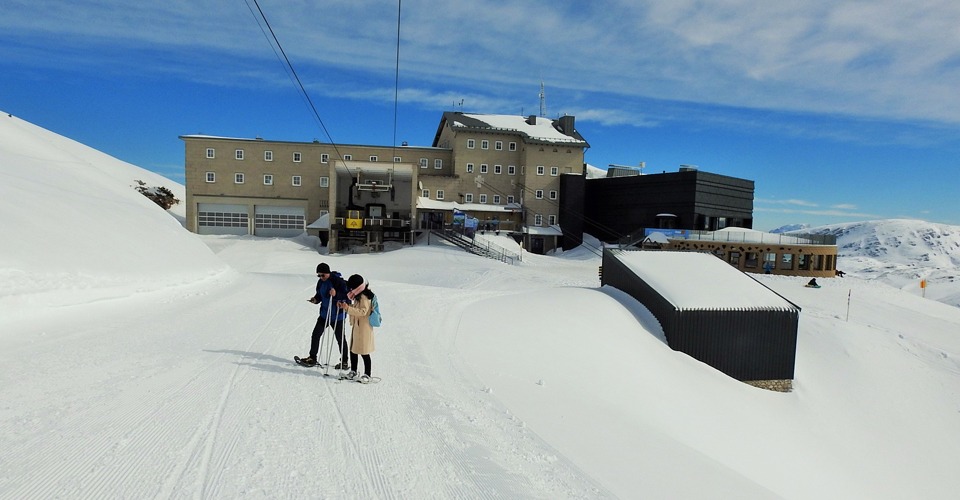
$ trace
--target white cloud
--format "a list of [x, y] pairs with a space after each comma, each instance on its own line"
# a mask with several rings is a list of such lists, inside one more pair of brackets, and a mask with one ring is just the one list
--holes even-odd
[[[544, 79], [571, 108], [586, 109], [579, 115], [605, 123], [625, 123], [617, 113], [599, 109], [589, 112], [597, 92], [626, 99], [651, 99], [716, 105], [950, 123], [960, 123], [960, 98], [953, 87], [960, 73], [960, 36], [929, 36], [951, 33], [960, 22], [960, 4], [943, 0], [925, 0], [908, 4], [893, 0], [854, 3], [810, 2], [788, 4], [750, 0], [714, 4], [692, 1], [553, 4], [525, 3], [497, 5], [456, 0], [438, 8], [432, 3], [406, 2], [402, 12], [401, 78], [440, 96], [455, 87], [478, 101], [500, 100], [513, 109], [529, 87]], [[126, 71], [170, 71], [186, 75], [195, 73], [196, 59], [216, 61], [210, 72], [229, 74], [252, 65], [267, 73], [277, 72], [274, 57], [247, 4], [236, 2], [192, 2], [134, 3], [114, 1], [80, 2], [38, 0], [8, 8], [0, 22], [1, 40], [19, 42], [3, 51], [8, 60], [26, 52], [32, 64], [70, 64], [72, 54], [84, 53], [84, 64], [97, 56], [104, 67], [117, 64], [118, 47], [164, 55], [163, 62], [131, 57]], [[322, 74], [331, 91], [348, 94], [356, 89], [352, 81], [336, 86], [340, 72], [366, 74], [373, 90], [392, 80], [396, 54], [396, 6], [371, 0], [265, 5], [267, 15], [289, 57], [306, 73]]]

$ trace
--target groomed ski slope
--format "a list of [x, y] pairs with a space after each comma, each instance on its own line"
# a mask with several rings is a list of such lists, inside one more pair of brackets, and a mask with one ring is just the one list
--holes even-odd
[[[650, 314], [614, 289], [598, 289], [597, 258], [581, 248], [558, 258], [526, 255], [523, 264], [509, 267], [434, 242], [378, 255], [324, 256], [297, 241], [203, 236], [203, 241], [233, 269], [193, 284], [50, 308], [34, 304], [0, 334], [4, 362], [0, 419], [0, 498], [687, 498], [949, 498], [958, 488], [960, 432], [960, 310], [857, 279], [825, 280], [823, 290], [804, 289], [796, 278], [761, 277], [802, 309], [795, 392], [783, 395], [748, 387], [668, 348]], [[316, 280], [313, 270], [320, 260], [345, 273], [362, 273], [380, 297], [385, 326], [377, 332], [373, 372], [384, 380], [375, 386], [336, 381], [294, 364], [291, 357], [305, 354], [317, 307], [307, 302]], [[847, 289], [854, 290], [854, 312], [844, 321]]]

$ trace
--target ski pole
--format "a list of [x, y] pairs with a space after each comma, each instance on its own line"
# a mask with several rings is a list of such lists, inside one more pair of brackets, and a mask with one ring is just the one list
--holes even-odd
[[[323, 343], [327, 344], [327, 355], [325, 361], [325, 375], [329, 374], [330, 359], [332, 355], [332, 340], [327, 336], [328, 338], [323, 339]], [[329, 326], [333, 326], [334, 336], [336, 331], [335, 321], [335, 317], [332, 316], [333, 297], [331, 295], [328, 301], [327, 320], [326, 325]], [[325, 326], [324, 334], [326, 334], [326, 328]]]

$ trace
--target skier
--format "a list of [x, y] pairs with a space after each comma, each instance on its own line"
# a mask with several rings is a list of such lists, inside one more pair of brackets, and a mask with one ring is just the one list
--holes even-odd
[[347, 350], [344, 344], [343, 331], [343, 326], [346, 315], [343, 310], [333, 308], [332, 303], [338, 304], [349, 301], [347, 295], [348, 291], [346, 283], [339, 272], [331, 270], [327, 263], [320, 263], [316, 269], [318, 279], [315, 295], [308, 299], [309, 302], [320, 305], [318, 319], [312, 333], [310, 351], [308, 357], [304, 358], [295, 357], [296, 362], [305, 366], [316, 366], [318, 362], [317, 357], [321, 339], [327, 325], [332, 326], [341, 355], [340, 364], [336, 365], [335, 369], [344, 369], [348, 366], [347, 357]]
[[371, 379], [371, 354], [374, 350], [374, 343], [373, 328], [370, 323], [369, 317], [373, 309], [373, 302], [375, 295], [365, 282], [362, 276], [354, 274], [347, 280], [347, 286], [350, 290], [347, 296], [353, 301], [349, 302], [341, 302], [336, 305], [347, 312], [352, 329], [351, 352], [350, 356], [351, 370], [347, 375], [347, 379], [356, 379], [359, 362], [358, 356], [362, 356], [364, 364], [364, 374], [358, 379], [362, 383], [369, 383]]

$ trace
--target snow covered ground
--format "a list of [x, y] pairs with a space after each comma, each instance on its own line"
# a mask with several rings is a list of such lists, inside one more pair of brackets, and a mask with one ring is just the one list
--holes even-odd
[[[803, 279], [760, 275], [760, 280], [802, 307], [793, 393], [773, 393], [745, 385], [666, 347], [655, 319], [641, 306], [614, 288], [598, 288], [599, 257], [587, 246], [556, 256], [526, 255], [516, 267], [470, 255], [435, 240], [376, 255], [322, 255], [311, 238], [201, 237], [185, 232], [170, 215], [133, 190], [134, 179], [177, 185], [4, 114], [0, 121], [0, 279], [0, 498], [822, 498], [956, 498], [960, 478], [960, 308], [920, 296], [919, 289], [891, 286], [845, 257], [847, 278], [821, 280], [822, 289], [803, 288]], [[305, 354], [317, 307], [308, 303], [321, 260], [345, 274], [361, 273], [379, 296], [384, 317], [372, 362], [380, 384], [341, 382], [294, 364], [291, 357]], [[885, 242], [891, 264], [905, 252]], [[948, 296], [955, 282], [940, 283]], [[905, 234], [898, 246], [916, 242]]]

